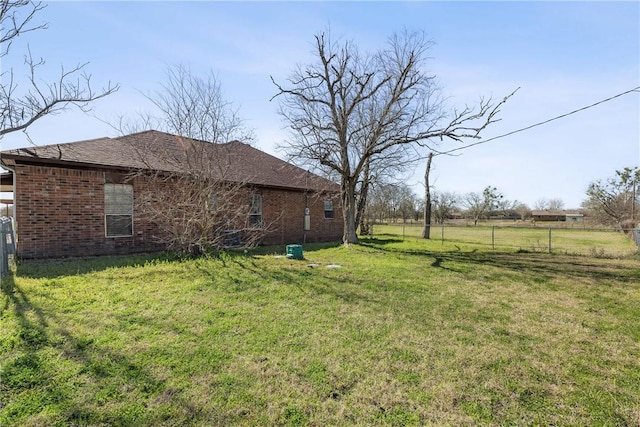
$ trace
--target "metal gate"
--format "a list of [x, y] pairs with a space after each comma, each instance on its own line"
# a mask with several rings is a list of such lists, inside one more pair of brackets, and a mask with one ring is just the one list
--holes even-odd
[[9, 255], [15, 255], [16, 252], [15, 237], [12, 219], [8, 217], [0, 217], [0, 276], [6, 276], [9, 272]]

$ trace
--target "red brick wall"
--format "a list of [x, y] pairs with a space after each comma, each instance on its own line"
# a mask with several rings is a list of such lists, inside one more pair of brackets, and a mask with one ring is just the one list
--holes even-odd
[[[267, 189], [261, 189], [256, 192], [263, 195], [263, 220], [269, 231], [263, 240], [263, 244], [299, 244], [308, 242], [337, 241], [341, 240], [343, 231], [342, 213], [339, 203], [339, 199], [334, 198], [334, 219], [324, 219], [324, 200], [330, 200], [331, 196], [312, 193], [306, 195], [302, 192]], [[310, 213], [310, 230], [304, 231], [304, 215], [305, 207], [309, 207]]]
[[148, 227], [144, 224], [137, 224], [134, 211], [134, 237], [105, 238], [104, 211], [104, 193], [105, 173], [100, 171], [26, 165], [15, 165], [16, 191], [16, 215], [19, 255], [24, 258], [37, 258], [118, 254], [159, 250], [160, 248], [148, 237]]
[[[142, 191], [149, 191], [141, 180], [134, 180], [134, 210], [133, 237], [105, 237], [104, 212], [104, 182], [112, 182], [113, 174], [101, 171], [18, 164], [15, 168], [16, 196], [16, 214], [19, 256], [26, 258], [50, 258], [74, 256], [86, 256], [158, 251], [163, 249], [152, 237], [157, 233], [153, 225], [136, 216], [135, 199]], [[269, 231], [263, 240], [262, 244], [284, 244], [340, 240], [342, 236], [342, 215], [338, 199], [334, 199], [334, 219], [324, 219], [323, 201], [328, 198], [321, 195], [306, 195], [302, 192], [261, 188], [256, 191], [263, 195], [263, 220], [268, 226]], [[311, 230], [304, 232], [304, 206], [310, 207]]]

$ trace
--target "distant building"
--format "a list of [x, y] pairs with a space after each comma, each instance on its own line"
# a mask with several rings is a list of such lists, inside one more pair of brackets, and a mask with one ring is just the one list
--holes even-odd
[[522, 215], [516, 212], [509, 212], [501, 213], [491, 212], [488, 218], [490, 220], [496, 221], [494, 220], [503, 221], [509, 221], [507, 220], [515, 221], [522, 220]]
[[584, 220], [584, 215], [580, 213], [574, 212], [567, 212], [566, 215], [566, 221], [571, 222], [580, 222]]
[[533, 210], [531, 213], [533, 221], [548, 221], [563, 222], [565, 221], [578, 222], [583, 220], [584, 215], [580, 213], [574, 211], [558, 210]]

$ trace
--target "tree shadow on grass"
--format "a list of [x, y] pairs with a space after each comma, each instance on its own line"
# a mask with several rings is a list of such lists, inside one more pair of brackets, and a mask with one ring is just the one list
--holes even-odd
[[[13, 274], [2, 278], [1, 289], [5, 335], [0, 344], [0, 350], [3, 362], [0, 392], [3, 396], [1, 420], [8, 425], [18, 425], [32, 422], [35, 418], [41, 423], [72, 425], [134, 425], [149, 424], [158, 414], [145, 413], [147, 407], [152, 407], [168, 390], [163, 380], [157, 377], [145, 366], [125, 354], [120, 354], [106, 345], [97, 343], [94, 336], [74, 334], [63, 326], [67, 320], [33, 303], [27, 293], [15, 282]], [[186, 422], [192, 417], [215, 417], [195, 406], [178, 392], [171, 391], [173, 398], [178, 404]], [[98, 388], [111, 387], [115, 389], [115, 397], [101, 402], [96, 401], [94, 396], [86, 396], [87, 392], [96, 390], [96, 383]], [[128, 392], [147, 397], [146, 401], [133, 401], [128, 398]], [[82, 384], [88, 384], [90, 389], [83, 389]]]
[[[415, 249], [406, 249], [389, 246], [403, 241], [390, 235], [379, 238], [362, 238], [360, 243], [353, 246], [386, 253], [393, 253], [415, 257], [417, 262], [429, 263], [432, 267], [465, 274], [474, 271], [475, 266], [488, 266], [503, 270], [506, 274], [513, 273], [524, 274], [534, 278], [557, 276], [578, 279], [594, 279], [599, 281], [614, 280], [635, 283], [640, 282], [640, 264], [635, 269], [629, 260], [598, 258], [582, 255], [553, 254], [538, 252], [499, 252], [475, 249], [465, 251], [460, 249], [445, 251], [434, 251]], [[304, 273], [298, 272], [294, 274], [285, 271], [271, 272], [269, 277], [259, 270], [255, 263], [247, 260], [247, 256], [235, 258], [241, 268], [250, 269], [257, 275], [265, 279], [269, 278], [295, 285], [302, 281]], [[305, 280], [306, 289], [314, 288], [318, 293], [330, 293], [351, 300], [365, 298], [361, 295], [342, 295], [343, 286], [332, 287], [333, 283], [340, 284], [340, 277], [328, 276], [323, 280], [315, 284]], [[335, 243], [331, 245], [320, 245], [316, 250], [328, 247], [339, 247], [342, 243]], [[354, 277], [350, 276], [342, 280], [354, 281]]]
[[410, 250], [380, 246], [376, 246], [377, 249], [385, 252], [406, 255], [415, 257], [419, 263], [421, 258], [435, 268], [445, 269], [464, 273], [469, 271], [469, 267], [480, 266], [491, 266], [511, 272], [523, 273], [540, 277], [559, 276], [571, 278], [589, 278], [599, 280], [616, 280], [624, 282], [640, 282], [640, 266], [634, 267], [628, 260], [602, 259], [578, 255], [564, 255], [530, 252], [493, 252], [473, 250], [469, 251], [432, 251]]
[[366, 237], [360, 238], [360, 242], [359, 245], [364, 246], [368, 246], [373, 247], [382, 246], [395, 243], [400, 243], [404, 240], [401, 239], [386, 237], [383, 238], [382, 236], [392, 236], [390, 235], [384, 235], [384, 234], [379, 237]]
[[[358, 286], [342, 286], [347, 282], [357, 285], [357, 280], [352, 277], [337, 277], [329, 273], [327, 268], [313, 268], [304, 263], [300, 264], [297, 262], [290, 266], [284, 266], [280, 268], [266, 269], [258, 264], [255, 259], [250, 256], [233, 256], [227, 258], [226, 262], [234, 265], [251, 276], [239, 280], [235, 278], [227, 279], [235, 291], [244, 291], [250, 289], [256, 281], [275, 283], [296, 288], [302, 292], [329, 295], [347, 302], [364, 301], [377, 303], [378, 301], [371, 298], [366, 291], [358, 292]], [[222, 272], [200, 266], [195, 267], [210, 279], [210, 283], [217, 283], [219, 276]], [[230, 269], [231, 274], [236, 270]]]

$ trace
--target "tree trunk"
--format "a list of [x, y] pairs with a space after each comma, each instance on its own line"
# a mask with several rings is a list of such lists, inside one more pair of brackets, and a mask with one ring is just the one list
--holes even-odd
[[429, 152], [426, 165], [424, 180], [425, 178], [425, 190], [424, 213], [424, 226], [422, 236], [422, 238], [426, 239], [430, 239], [431, 217], [431, 198], [429, 178], [431, 164], [433, 156], [433, 152]]
[[365, 164], [362, 174], [362, 183], [360, 189], [360, 194], [358, 198], [357, 204], [356, 223], [359, 227], [361, 236], [362, 235], [368, 234], [368, 223], [366, 219], [366, 207], [367, 203], [368, 193], [370, 182], [370, 160], [368, 159]]
[[343, 179], [342, 190], [343, 200], [343, 218], [344, 222], [343, 243], [347, 246], [352, 243], [359, 243], [356, 231], [357, 225], [356, 218], [357, 209], [355, 195], [355, 183]]

